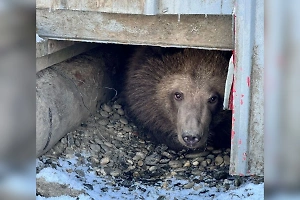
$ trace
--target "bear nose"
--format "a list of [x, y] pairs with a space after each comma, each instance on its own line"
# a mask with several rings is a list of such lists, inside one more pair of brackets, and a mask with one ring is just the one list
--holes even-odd
[[199, 142], [201, 138], [197, 136], [188, 134], [187, 133], [183, 133], [182, 137], [184, 141], [187, 145], [192, 147], [193, 146], [198, 142]]

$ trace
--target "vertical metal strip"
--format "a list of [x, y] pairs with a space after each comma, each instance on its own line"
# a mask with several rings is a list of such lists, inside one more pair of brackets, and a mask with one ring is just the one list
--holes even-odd
[[248, 154], [249, 132], [250, 103], [251, 95], [250, 85], [251, 81], [252, 59], [254, 39], [254, 28], [255, 23], [254, 19], [255, 15], [255, 0], [250, 1], [248, 0], [235, 0], [234, 16], [235, 24], [234, 32], [235, 36], [234, 67], [233, 101], [233, 119], [232, 135], [230, 169], [230, 174], [235, 175], [246, 175], [248, 172]]

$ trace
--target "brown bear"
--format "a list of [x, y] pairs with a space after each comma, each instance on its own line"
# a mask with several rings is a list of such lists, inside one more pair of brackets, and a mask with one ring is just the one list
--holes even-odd
[[134, 54], [130, 60], [126, 77], [125, 96], [129, 112], [129, 116], [135, 119], [137, 124], [148, 130], [156, 138], [158, 142], [164, 143], [174, 150], [206, 148], [207, 143], [219, 148], [230, 146], [231, 114], [229, 111], [223, 111], [222, 106], [229, 59], [228, 53], [214, 50], [184, 49], [152, 47], [140, 47]]

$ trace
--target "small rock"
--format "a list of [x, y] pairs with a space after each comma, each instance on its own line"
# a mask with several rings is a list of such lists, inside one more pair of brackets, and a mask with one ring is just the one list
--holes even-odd
[[110, 119], [112, 120], [116, 120], [115, 121], [120, 119], [120, 115], [116, 113], [114, 113], [111, 117]]
[[194, 186], [194, 182], [190, 182], [186, 184], [182, 187], [185, 189], [189, 189], [193, 187]]
[[197, 161], [195, 161], [191, 164], [194, 166], [198, 166], [199, 164], [199, 162]]
[[142, 152], [136, 152], [136, 156], [141, 157], [139, 158], [143, 159], [147, 156]]
[[158, 168], [155, 166], [151, 166], [149, 169], [149, 171], [154, 171]]
[[185, 158], [193, 158], [204, 157], [208, 155], [210, 153], [207, 151], [202, 151], [204, 152], [196, 153], [187, 154], [186, 153]]
[[235, 186], [238, 187], [243, 183], [242, 178], [239, 176], [235, 176], [234, 183]]
[[190, 161], [188, 161], [184, 163], [183, 167], [190, 167], [191, 165]]
[[133, 165], [133, 161], [131, 160], [127, 160], [127, 163], [131, 165]]
[[222, 150], [213, 150], [212, 153], [214, 154], [218, 154], [222, 153]]
[[162, 195], [158, 197], [157, 200], [166, 200], [167, 199], [166, 196], [164, 196]]
[[170, 159], [171, 159], [175, 156], [172, 155], [168, 152], [165, 151], [161, 153], [161, 155], [166, 157]]
[[97, 163], [95, 164], [100, 163], [99, 159], [95, 157], [91, 157], [91, 162], [95, 163]]
[[87, 187], [89, 190], [93, 190], [93, 186], [90, 184], [84, 184], [86, 183], [82, 184]]
[[66, 139], [65, 137], [61, 139], [61, 143], [63, 144], [67, 144], [67, 137]]
[[145, 164], [148, 165], [156, 165], [159, 161], [161, 157], [160, 155], [155, 152], [149, 156], [148, 155], [145, 159]]
[[121, 107], [121, 105], [117, 104], [115, 104], [111, 107], [115, 109], [120, 109]]
[[161, 159], [159, 162], [159, 163], [164, 164], [168, 163], [170, 161], [171, 160], [167, 158], [165, 159]]
[[103, 110], [109, 113], [113, 111], [112, 110], [111, 107], [106, 104], [104, 104], [101, 106]]
[[209, 154], [208, 156], [207, 154], [207, 158], [212, 159], [216, 158], [215, 157], [213, 154]]
[[172, 168], [178, 168], [182, 167], [182, 162], [178, 160], [173, 160], [169, 161], [169, 166]]
[[212, 160], [208, 158], [209, 159], [206, 159], [207, 164], [210, 165], [212, 162]]
[[121, 172], [119, 171], [121, 170], [115, 170], [111, 172], [110, 171], [110, 175], [114, 177], [119, 176]]
[[131, 132], [132, 130], [133, 129], [129, 126], [125, 125], [123, 128], [123, 130], [127, 132]]
[[216, 166], [209, 166], [206, 168], [208, 171], [212, 171], [216, 169], [218, 167]]
[[211, 151], [215, 149], [211, 146], [208, 146], [206, 149], [209, 151]]
[[186, 168], [180, 167], [178, 168], [174, 168], [173, 170], [179, 174], [180, 172], [184, 172], [184, 173], [188, 170]]
[[97, 144], [90, 144], [90, 146], [91, 150], [95, 152], [99, 152], [101, 149], [101, 147]]
[[81, 143], [80, 140], [76, 139], [74, 142], [77, 147], [80, 147]]
[[128, 120], [127, 119], [122, 117], [121, 119], [120, 117], [120, 122], [126, 125], [127, 123], [128, 125]]
[[105, 165], [110, 162], [110, 158], [109, 157], [105, 157], [101, 159], [100, 162], [101, 165]]
[[223, 171], [215, 171], [217, 172], [213, 173], [213, 177], [217, 180], [226, 179], [228, 177], [228, 173]]
[[117, 111], [118, 114], [122, 116], [123, 115], [125, 114], [123, 109], [121, 108], [120, 107]]
[[65, 152], [67, 154], [73, 154], [74, 152], [74, 150], [70, 147], [66, 147]]
[[102, 110], [100, 111], [100, 115], [106, 118], [110, 117], [109, 116], [109, 115], [106, 111]]
[[226, 155], [223, 157], [225, 165], [229, 165], [230, 163], [230, 157], [227, 155]]
[[203, 185], [199, 184], [200, 185], [196, 185], [192, 188], [197, 191], [198, 190], [203, 188]]
[[108, 124], [109, 122], [109, 120], [107, 119], [102, 119], [98, 121], [100, 125], [103, 125], [104, 126]]
[[133, 165], [130, 166], [124, 171], [127, 172], [134, 170], [136, 167]]
[[207, 164], [206, 160], [205, 160], [201, 162], [201, 166], [204, 167], [208, 166], [207, 165]]
[[133, 177], [140, 177], [140, 176], [139, 172], [135, 171], [134, 173], [133, 171]]
[[144, 162], [143, 164], [143, 161], [139, 160], [137, 164], [139, 165], [137, 166], [141, 166], [139, 167], [143, 166]]
[[224, 160], [221, 156], [217, 156], [215, 159], [215, 164], [217, 165], [221, 165], [222, 164]]
[[79, 169], [75, 170], [75, 171], [80, 177], [84, 177], [85, 175], [85, 173], [81, 170], [77, 170]]
[[[197, 170], [195, 169], [191, 171], [191, 174], [196, 175], [194, 176], [198, 176], [201, 175], [202, 171], [203, 171], [205, 170]], [[200, 169], [200, 167], [198, 168]]]

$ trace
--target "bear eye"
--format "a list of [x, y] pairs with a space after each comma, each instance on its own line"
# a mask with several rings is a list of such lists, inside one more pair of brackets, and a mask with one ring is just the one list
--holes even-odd
[[179, 101], [183, 99], [183, 93], [179, 92], [175, 92], [174, 95], [175, 100]]
[[218, 97], [215, 95], [211, 97], [208, 99], [209, 104], [210, 103], [215, 103], [217, 101]]

